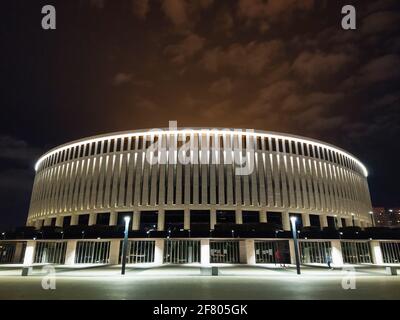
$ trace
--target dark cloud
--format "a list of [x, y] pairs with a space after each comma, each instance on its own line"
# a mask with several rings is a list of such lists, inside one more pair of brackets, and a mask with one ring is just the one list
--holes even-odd
[[399, 28], [400, 14], [396, 12], [388, 11], [379, 11], [369, 15], [362, 20], [361, 32], [365, 35], [370, 35], [390, 31], [394, 29]]
[[132, 81], [132, 74], [129, 74], [121, 72], [115, 75], [112, 81], [113, 85], [115, 86], [119, 86], [123, 84], [128, 83]]
[[141, 19], [145, 19], [150, 10], [150, 0], [132, 0], [132, 9], [135, 16]]
[[171, 61], [176, 64], [182, 64], [186, 62], [188, 58], [192, 57], [194, 55], [198, 52], [203, 48], [205, 43], [205, 38], [201, 37], [196, 34], [190, 33], [179, 43], [175, 45], [168, 45], [164, 51], [167, 55], [171, 57]]
[[238, 5], [238, 15], [249, 19], [260, 18], [268, 18], [278, 20], [283, 15], [289, 15], [294, 12], [298, 10], [311, 10], [314, 5], [314, 0], [270, 0], [266, 1], [260, 0], [239, 0]]
[[225, 68], [231, 68], [242, 74], [258, 75], [263, 72], [266, 66], [274, 63], [283, 50], [283, 43], [278, 40], [272, 40], [267, 42], [257, 42], [253, 41], [246, 44], [233, 43], [229, 47], [225, 48], [217, 47], [207, 50], [203, 56], [202, 63], [206, 70], [212, 72], [216, 72], [221, 71]]
[[334, 53], [312, 52], [302, 52], [295, 60], [293, 64], [293, 68], [295, 72], [308, 82], [312, 83], [328, 77], [334, 76], [337, 72], [342, 70], [347, 65], [351, 62], [352, 58], [348, 55], [344, 53]]
[[3, 203], [0, 215], [0, 230], [6, 229], [16, 225], [16, 221], [20, 221], [21, 225], [26, 218], [33, 180], [34, 174], [34, 162], [42, 152], [39, 148], [30, 146], [26, 141], [7, 135], [0, 135], [0, 198]]
[[32, 160], [39, 155], [41, 151], [37, 148], [29, 146], [27, 142], [23, 140], [13, 137], [6, 135], [0, 135], [0, 160], [7, 160], [14, 161], [25, 164], [29, 164]]
[[195, 0], [191, 1], [181, 0], [165, 0], [161, 2], [162, 9], [167, 19], [176, 27], [180, 29], [185, 28], [192, 28], [199, 20], [199, 16], [200, 12], [210, 8], [214, 2], [213, 0]]
[[92, 6], [98, 9], [103, 9], [105, 7], [106, 1], [107, 0], [89, 0], [91, 6]]
[[166, 0], [164, 1], [163, 2], [163, 9], [165, 13], [165, 14], [176, 26], [180, 26], [185, 24], [188, 22], [187, 11], [187, 6], [186, 1], [182, 0]]
[[366, 86], [381, 82], [395, 80], [400, 77], [400, 55], [389, 54], [384, 56], [378, 57], [370, 60], [357, 71], [356, 75], [352, 76], [344, 83], [350, 86], [359, 88], [363, 86]]
[[210, 86], [210, 91], [211, 93], [223, 96], [225, 96], [231, 93], [233, 89], [233, 85], [234, 86], [231, 79], [227, 77], [225, 77], [213, 82]]

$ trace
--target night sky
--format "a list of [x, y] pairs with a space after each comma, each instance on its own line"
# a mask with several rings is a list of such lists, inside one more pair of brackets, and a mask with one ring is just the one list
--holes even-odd
[[[178, 126], [232, 127], [279, 131], [317, 138], [344, 148], [358, 157], [367, 166], [373, 206], [399, 206], [400, 70], [400, 13], [398, 0], [365, 1], [303, 0], [164, 0], [67, 0], [63, 1], [7, 0], [1, 11], [1, 56], [0, 199], [0, 230], [23, 225], [27, 216], [34, 175], [34, 164], [40, 154], [57, 145], [86, 136], [122, 130], [167, 127], [169, 120], [178, 120]], [[341, 27], [341, 7], [346, 4], [355, 5], [357, 12], [357, 30], [344, 31]], [[41, 29], [41, 7], [46, 4], [53, 4], [57, 11], [57, 30]]]

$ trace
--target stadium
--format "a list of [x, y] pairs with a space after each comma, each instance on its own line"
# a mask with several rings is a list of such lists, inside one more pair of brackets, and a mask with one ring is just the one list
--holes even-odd
[[264, 264], [281, 262], [293, 263], [295, 258], [294, 242], [291, 231], [294, 227], [298, 234], [301, 263], [324, 264], [331, 260], [336, 266], [348, 263], [397, 263], [399, 258], [399, 242], [395, 240], [373, 240], [368, 230], [373, 230], [372, 210], [365, 166], [352, 154], [333, 145], [309, 138], [281, 133], [238, 129], [184, 128], [171, 128], [130, 131], [94, 136], [64, 144], [45, 153], [37, 162], [29, 213], [23, 233], [2, 241], [3, 263], [46, 263], [65, 264], [96, 263], [121, 264], [121, 250], [125, 216], [130, 218], [127, 264]]

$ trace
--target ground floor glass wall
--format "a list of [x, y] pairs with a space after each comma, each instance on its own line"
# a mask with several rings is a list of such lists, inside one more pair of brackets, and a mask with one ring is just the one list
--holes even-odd
[[47, 263], [64, 264], [65, 262], [66, 249], [67, 243], [66, 241], [61, 242], [37, 241], [34, 258], [34, 263]]
[[330, 241], [300, 241], [299, 243], [301, 259], [301, 263], [307, 264], [310, 263], [317, 263], [324, 264], [328, 263], [328, 261], [332, 262], [332, 249]]
[[[127, 254], [127, 258], [126, 262], [129, 264], [142, 263], [153, 263], [154, 261], [155, 241], [130, 240], [128, 241]], [[119, 264], [122, 260], [122, 250], [123, 240], [121, 240], [120, 245], [120, 249]]]
[[255, 246], [255, 253], [256, 263], [290, 263], [290, 258], [289, 245], [287, 240], [274, 241], [270, 241], [256, 240], [254, 244]]
[[75, 262], [77, 264], [86, 263], [90, 264], [97, 263], [101, 264], [105, 263], [109, 263], [110, 241], [78, 241], [76, 249]]
[[164, 249], [164, 263], [178, 264], [189, 263], [200, 263], [200, 240], [177, 240], [169, 239], [165, 240]]
[[240, 263], [239, 246], [239, 241], [234, 240], [232, 241], [220, 241], [210, 240], [210, 263]]
[[382, 251], [383, 262], [386, 263], [400, 263], [400, 242], [380, 242], [381, 251]]
[[370, 247], [369, 243], [365, 241], [342, 241], [341, 244], [342, 248], [343, 262], [349, 264], [353, 264], [372, 263]]
[[12, 263], [16, 249], [16, 243], [1, 243], [0, 246], [0, 264], [5, 264]]

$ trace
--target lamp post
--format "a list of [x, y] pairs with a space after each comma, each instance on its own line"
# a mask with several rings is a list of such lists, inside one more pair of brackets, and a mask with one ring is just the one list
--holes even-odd
[[298, 243], [296, 226], [296, 222], [297, 218], [293, 216], [293, 217], [290, 218], [292, 226], [292, 234], [293, 236], [295, 253], [296, 267], [297, 274], [300, 274], [300, 263], [299, 254]]
[[354, 228], [355, 224], [355, 220], [354, 213], [351, 213], [352, 219], [352, 225]]
[[372, 226], [375, 227], [374, 216], [373, 215], [373, 211], [369, 211], [369, 213], [371, 216], [371, 218]]
[[122, 261], [122, 265], [121, 274], [123, 275], [125, 274], [126, 260], [127, 253], [128, 239], [128, 234], [129, 228], [130, 218], [131, 217], [127, 216], [123, 219], [125, 220], [125, 224], [124, 237], [122, 250], [123, 252]]

